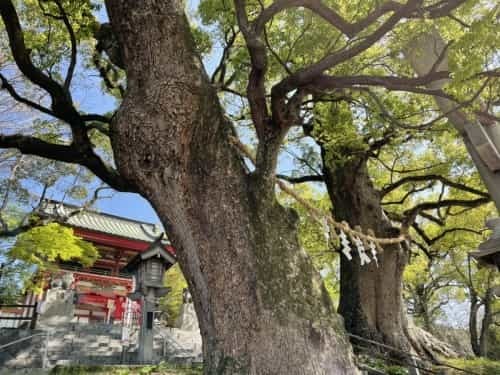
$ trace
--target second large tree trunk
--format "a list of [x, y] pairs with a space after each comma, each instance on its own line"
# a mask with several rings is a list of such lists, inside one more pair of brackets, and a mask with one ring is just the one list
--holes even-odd
[[237, 153], [230, 143], [231, 129], [223, 115], [215, 92], [208, 82], [194, 48], [182, 2], [158, 0], [129, 1], [125, 0], [110, 0], [106, 2], [113, 29], [120, 43], [127, 74], [127, 94], [113, 122], [112, 141], [118, 168], [153, 205], [165, 226], [170, 239], [177, 250], [178, 259], [191, 291], [200, 323], [206, 374], [357, 374], [350, 345], [345, 335], [341, 318], [336, 314], [321, 280], [304, 251], [300, 249], [296, 233], [296, 215], [280, 206], [275, 199], [272, 184], [263, 184], [259, 177], [247, 174]]
[[[403, 273], [408, 257], [407, 252], [399, 245], [385, 246], [383, 254], [378, 254], [378, 268], [374, 260], [368, 265], [361, 266], [359, 257], [354, 250], [352, 262], [342, 255], [341, 262], [340, 296], [339, 311], [344, 318], [347, 329], [350, 333], [391, 345], [404, 350], [412, 348], [407, 333], [407, 322], [402, 295]], [[350, 160], [339, 167], [327, 158], [323, 152], [324, 173], [326, 185], [333, 204], [333, 214], [337, 221], [345, 220], [352, 226], [359, 225], [365, 231], [371, 228], [378, 237], [393, 237], [399, 234], [382, 211], [380, 195], [373, 185], [367, 171], [366, 160], [362, 159]]]

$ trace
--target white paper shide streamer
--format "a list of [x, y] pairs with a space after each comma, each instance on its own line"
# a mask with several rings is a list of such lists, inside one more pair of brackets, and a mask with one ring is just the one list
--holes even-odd
[[377, 248], [374, 242], [370, 242], [369, 245], [370, 251], [372, 255], [373, 259], [375, 261], [377, 268], [378, 266], [377, 249]]
[[349, 259], [347, 260], [352, 260], [350, 242], [347, 236], [344, 231], [340, 230], [340, 234], [339, 235], [342, 246], [342, 253]]
[[356, 247], [358, 251], [360, 259], [360, 263], [362, 267], [365, 264], [369, 264], [371, 261], [367, 254], [366, 253], [363, 241], [357, 237], [354, 237], [353, 239]]

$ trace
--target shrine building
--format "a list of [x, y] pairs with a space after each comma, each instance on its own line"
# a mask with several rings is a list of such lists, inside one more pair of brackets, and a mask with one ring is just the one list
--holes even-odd
[[161, 228], [157, 225], [99, 212], [53, 201], [48, 201], [43, 210], [43, 216], [52, 217], [72, 228], [75, 235], [93, 244], [99, 252], [99, 257], [91, 267], [82, 267], [78, 262], [58, 262], [57, 270], [43, 274], [43, 292], [39, 295], [28, 293], [24, 304], [38, 303], [41, 318], [48, 320], [52, 318], [75, 323], [125, 323], [125, 320], [137, 319], [140, 312], [140, 305], [128, 298], [129, 293], [133, 292], [135, 287], [133, 276], [121, 271], [128, 262], [138, 254], [146, 251], [160, 243], [170, 258], [168, 268], [175, 263], [175, 251], [165, 237]]

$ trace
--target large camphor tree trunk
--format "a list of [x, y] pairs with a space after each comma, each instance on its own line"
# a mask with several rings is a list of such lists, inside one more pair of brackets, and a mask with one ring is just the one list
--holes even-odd
[[[408, 250], [405, 243], [385, 245], [383, 253], [377, 253], [378, 264], [373, 260], [367, 265], [362, 266], [356, 251], [352, 252], [353, 258], [350, 262], [345, 256], [341, 255], [340, 280], [340, 293], [339, 312], [343, 316], [346, 328], [350, 333], [365, 339], [374, 340], [396, 348], [389, 355], [412, 361], [405, 353], [412, 353], [439, 363], [439, 356], [453, 357], [457, 355], [451, 347], [415, 325], [407, 319], [406, 310], [402, 295], [403, 289], [403, 273], [408, 260]], [[352, 157], [347, 161], [339, 164], [327, 157], [327, 149], [322, 145], [323, 175], [333, 207], [333, 215], [337, 221], [346, 221], [353, 226], [359, 226], [365, 231], [372, 229], [378, 238], [398, 237], [400, 230], [393, 225], [382, 209], [380, 192], [374, 187], [368, 172], [366, 156], [356, 158]], [[353, 338], [352, 342], [366, 347], [367, 342]], [[376, 349], [371, 345], [370, 350]]]
[[[403, 274], [408, 257], [407, 251], [399, 244], [385, 246], [383, 254], [378, 254], [378, 268], [373, 259], [370, 264], [361, 266], [358, 254], [354, 251], [352, 261], [341, 255], [340, 300], [339, 311], [344, 318], [347, 330], [353, 334], [388, 344], [407, 351], [412, 347], [407, 334], [407, 320], [402, 296]], [[374, 187], [368, 174], [366, 159], [354, 157], [340, 167], [324, 155], [327, 153], [323, 149], [324, 176], [328, 191], [333, 203], [333, 215], [337, 221], [346, 221], [353, 226], [359, 225], [364, 230], [372, 229], [378, 237], [396, 237], [399, 233], [382, 211], [380, 194]]]
[[196, 53], [181, 1], [141, 1], [109, 0], [106, 4], [114, 33], [118, 39], [127, 76], [127, 93], [112, 125], [112, 140], [118, 169], [156, 209], [177, 252], [180, 265], [189, 284], [200, 323], [206, 374], [357, 374], [349, 343], [345, 337], [342, 321], [335, 312], [319, 276], [297, 241], [295, 214], [279, 205], [275, 200], [272, 182], [246, 172], [242, 162], [230, 141], [231, 127], [223, 115], [215, 92], [209, 84]]

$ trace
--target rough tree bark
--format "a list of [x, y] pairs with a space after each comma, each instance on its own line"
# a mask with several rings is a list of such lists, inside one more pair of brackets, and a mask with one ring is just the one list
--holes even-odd
[[357, 374], [349, 344], [345, 337], [342, 321], [334, 311], [320, 278], [305, 253], [299, 246], [296, 234], [296, 215], [280, 206], [275, 200], [273, 184], [262, 180], [260, 176], [248, 174], [230, 141], [231, 127], [223, 115], [215, 92], [210, 85], [196, 53], [181, 1], [141, 1], [107, 0], [106, 4], [113, 30], [119, 41], [127, 77], [127, 93], [112, 125], [112, 143], [118, 170], [152, 203], [177, 251], [179, 262], [189, 284], [200, 323], [206, 374]]
[[[389, 344], [402, 349], [410, 349], [411, 345], [406, 335], [407, 322], [402, 297], [402, 276], [408, 257], [407, 252], [399, 244], [386, 246], [383, 253], [378, 255], [379, 268], [372, 262], [368, 265], [361, 266], [359, 258], [354, 254], [352, 261], [341, 255], [340, 301], [338, 310], [344, 318], [347, 329], [350, 333]], [[340, 167], [328, 158], [323, 149], [323, 171], [326, 185], [333, 204], [333, 215], [339, 222], [344, 220], [354, 226], [358, 225], [365, 230], [372, 229], [378, 237], [391, 237], [400, 235], [382, 211], [380, 194], [374, 187], [368, 174], [366, 159], [353, 158]]]
[[[357, 374], [340, 318], [335, 314], [319, 277], [296, 240], [296, 215], [278, 205], [274, 195], [274, 176], [278, 151], [288, 128], [302, 122], [301, 105], [306, 95], [362, 85], [374, 85], [400, 90], [444, 78], [448, 74], [430, 74], [422, 78], [365, 76], [339, 77], [327, 75], [327, 71], [366, 51], [403, 19], [425, 16], [438, 19], [459, 6], [462, 1], [449, 1], [437, 6], [422, 7], [422, 0], [409, 0], [405, 4], [393, 3], [377, 7], [362, 20], [350, 23], [333, 10], [302, 2], [277, 2], [262, 11], [256, 19], [249, 21], [245, 0], [234, 0], [236, 17], [251, 60], [247, 97], [258, 140], [256, 171], [250, 175], [230, 143], [231, 130], [197, 56], [181, 0], [105, 0], [111, 26], [120, 46], [108, 56], [127, 73], [127, 87], [123, 102], [111, 122], [110, 136], [118, 172], [98, 156], [88, 134], [92, 120], [108, 124], [108, 116], [81, 113], [73, 103], [70, 88], [77, 56], [74, 32], [61, 7], [62, 18], [70, 35], [72, 51], [68, 70], [63, 85], [33, 64], [12, 0], [1, 0], [0, 11], [16, 65], [26, 78], [50, 94], [50, 109], [19, 96], [4, 77], [2, 85], [14, 99], [69, 124], [72, 136], [71, 144], [55, 144], [32, 136], [19, 134], [0, 134], [0, 145], [4, 148], [17, 148], [23, 153], [83, 165], [117, 190], [139, 192], [153, 204], [178, 252], [179, 261], [192, 291], [203, 337], [206, 373], [281, 374]], [[266, 89], [271, 83], [266, 81], [268, 51], [263, 41], [266, 23], [284, 9], [305, 5], [349, 38], [353, 38], [376, 22], [374, 30], [347, 48], [343, 48], [288, 76], [272, 87], [270, 99]], [[387, 285], [397, 280], [406, 256], [402, 250], [388, 251], [381, 260], [387, 275], [377, 272]], [[354, 312], [371, 324], [396, 327], [404, 325], [404, 318], [397, 312], [381, 321], [379, 307], [369, 313]], [[386, 291], [371, 288], [367, 296], [375, 295], [386, 303], [399, 305], [400, 283], [394, 283]], [[363, 288], [376, 278], [363, 268], [358, 275], [368, 281], [352, 285], [354, 297], [364, 296]], [[360, 219], [376, 210], [346, 193]], [[344, 188], [363, 190], [363, 183], [348, 185], [349, 179], [334, 181]], [[366, 223], [382, 235], [386, 227], [370, 223], [374, 216]], [[350, 214], [346, 207], [339, 218], [348, 218]], [[400, 337], [396, 335], [385, 340], [395, 343]], [[364, 223], [354, 219], [351, 224]]]

